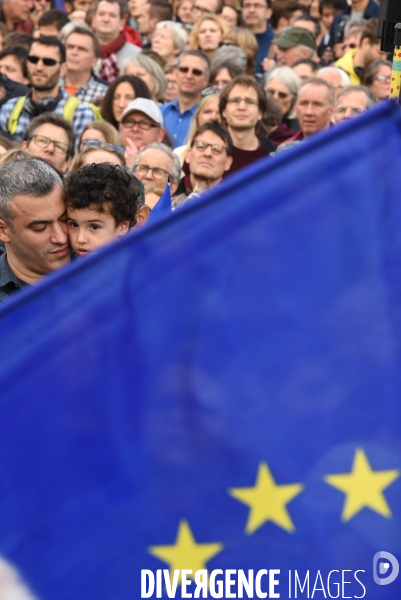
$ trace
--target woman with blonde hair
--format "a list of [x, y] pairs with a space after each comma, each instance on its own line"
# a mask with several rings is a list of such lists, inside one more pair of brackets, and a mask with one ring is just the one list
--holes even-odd
[[236, 27], [229, 30], [223, 37], [222, 44], [232, 44], [241, 48], [245, 53], [247, 57], [247, 63], [246, 74], [252, 75], [255, 69], [257, 53], [259, 48], [256, 37], [252, 32], [245, 28]]
[[105, 121], [95, 121], [87, 124], [81, 134], [78, 145], [79, 151], [82, 151], [85, 145], [85, 142], [96, 141], [102, 143], [106, 143], [121, 147], [121, 141], [117, 130], [109, 123]]
[[200, 50], [212, 61], [215, 53], [224, 37], [228, 31], [228, 27], [225, 21], [217, 15], [211, 13], [207, 13], [197, 21], [192, 30], [190, 37], [189, 48], [192, 50]]
[[184, 162], [187, 152], [191, 145], [194, 136], [199, 127], [212, 121], [220, 121], [219, 104], [220, 90], [210, 88], [206, 88], [203, 93], [193, 118], [188, 132], [187, 143], [182, 146], [175, 148], [174, 151], [180, 159], [181, 165]]
[[73, 172], [86, 165], [95, 163], [96, 164], [105, 162], [109, 162], [117, 165], [126, 166], [126, 161], [123, 154], [110, 146], [110, 144], [102, 144], [104, 145], [89, 146], [84, 148], [80, 153], [76, 154], [71, 164], [69, 171]]

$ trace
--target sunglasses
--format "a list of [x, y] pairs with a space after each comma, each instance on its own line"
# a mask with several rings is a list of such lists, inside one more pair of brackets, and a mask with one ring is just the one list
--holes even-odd
[[121, 154], [124, 154], [124, 148], [120, 146], [111, 143], [103, 142], [95, 140], [86, 140], [82, 142], [81, 147], [81, 151], [83, 150], [85, 146], [90, 147], [96, 147], [110, 149], [115, 151]]
[[33, 55], [28, 55], [27, 58], [28, 62], [32, 64], [38, 64], [40, 60], [41, 61], [42, 61], [44, 65], [48, 67], [53, 66], [61, 62], [51, 58], [44, 58]]
[[190, 73], [198, 77], [203, 76], [204, 74], [204, 72], [202, 70], [198, 69], [190, 69], [189, 67], [181, 66], [177, 68], [180, 73], [186, 74]]

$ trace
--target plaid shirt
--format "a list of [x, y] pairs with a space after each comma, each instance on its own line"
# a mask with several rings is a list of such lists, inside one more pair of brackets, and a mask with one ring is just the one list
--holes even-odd
[[[85, 103], [81, 103], [75, 111], [72, 123], [76, 137], [76, 146], [82, 131], [87, 124], [96, 120], [93, 110]], [[14, 107], [19, 98], [13, 98], [5, 103], [0, 109], [0, 129], [8, 133], [8, 124], [9, 118]], [[24, 108], [20, 115], [16, 131], [14, 135], [15, 140], [22, 142], [23, 134], [28, 125], [33, 119], [34, 117], [28, 113]], [[68, 93], [62, 88], [61, 89], [63, 96], [57, 105], [54, 111], [57, 114], [63, 116], [63, 108], [66, 101], [69, 97]]]
[[96, 80], [93, 74], [90, 79], [86, 84], [79, 88], [75, 94], [76, 97], [82, 101], [88, 103], [98, 98], [103, 98], [106, 92], [108, 87], [107, 83]]

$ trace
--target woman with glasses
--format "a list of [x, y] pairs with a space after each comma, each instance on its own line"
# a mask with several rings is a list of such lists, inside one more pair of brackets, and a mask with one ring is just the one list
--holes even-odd
[[172, 21], [161, 21], [156, 25], [156, 29], [153, 35], [151, 43], [151, 48], [167, 62], [172, 61], [178, 57], [184, 49], [187, 43], [187, 33], [184, 27], [180, 23], [176, 23]]
[[290, 67], [284, 66], [275, 69], [270, 73], [266, 81], [265, 90], [279, 105], [281, 109], [282, 119], [280, 124], [276, 130], [271, 133], [269, 137], [275, 144], [279, 144], [294, 136], [300, 128], [298, 120], [295, 115], [294, 108], [300, 84], [299, 78]]
[[212, 61], [214, 57], [215, 53], [228, 29], [226, 22], [221, 18], [216, 15], [209, 13], [200, 18], [196, 23], [191, 33], [189, 47], [192, 50], [200, 50]]
[[151, 94], [148, 87], [144, 81], [138, 77], [130, 75], [122, 75], [115, 79], [110, 85], [103, 99], [100, 111], [103, 118], [117, 129], [120, 122], [122, 114], [129, 103], [139, 97], [144, 98], [151, 99]]
[[151, 99], [158, 103], [163, 102], [164, 96], [167, 86], [167, 80], [161, 67], [151, 58], [141, 53], [136, 56], [127, 60], [123, 65], [121, 72], [122, 75], [130, 75], [138, 77], [144, 81], [148, 87], [151, 94]]
[[377, 60], [370, 63], [365, 67], [362, 83], [364, 85], [372, 92], [378, 101], [382, 101], [388, 99], [389, 97], [391, 78], [392, 66], [390, 62], [382, 60]]
[[96, 141], [100, 143], [107, 143], [116, 146], [121, 146], [121, 142], [120, 137], [116, 129], [111, 124], [104, 121], [97, 121], [90, 123], [84, 128], [80, 137], [78, 146], [80, 153], [88, 142]]

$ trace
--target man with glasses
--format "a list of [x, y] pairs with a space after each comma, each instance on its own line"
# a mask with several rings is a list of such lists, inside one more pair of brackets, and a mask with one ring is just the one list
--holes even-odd
[[225, 127], [219, 123], [215, 122], [211, 122], [203, 125], [197, 130], [186, 158], [189, 165], [190, 174], [181, 179], [180, 184], [176, 193], [176, 198], [187, 197], [193, 192], [201, 193], [207, 189], [220, 183], [232, 164], [233, 147], [231, 137]]
[[258, 137], [256, 133], [257, 125], [267, 108], [266, 94], [253, 77], [246, 75], [239, 75], [224, 88], [220, 96], [219, 108], [222, 119], [226, 124], [234, 144], [233, 161], [229, 173], [234, 172], [269, 154], [275, 150], [274, 144], [266, 138]]
[[133, 167], [133, 171], [137, 178], [143, 183], [145, 192], [145, 203], [151, 210], [156, 202], [156, 198], [162, 195], [168, 182], [170, 181], [170, 190], [172, 195], [176, 192], [180, 178], [181, 170], [180, 162], [178, 157], [169, 147], [162, 143], [152, 143], [137, 154]]
[[128, 104], [122, 115], [119, 130], [121, 142], [125, 150], [125, 157], [127, 162], [127, 166], [132, 167], [137, 154], [150, 144], [162, 141], [166, 132], [163, 121], [163, 117], [159, 107], [155, 102], [149, 99], [137, 98]]
[[87, 124], [96, 120], [98, 114], [95, 108], [75, 98], [70, 98], [66, 91], [59, 84], [60, 77], [64, 76], [66, 68], [65, 60], [66, 56], [64, 45], [55, 37], [42, 37], [33, 42], [27, 59], [28, 77], [31, 84], [31, 91], [25, 96], [11, 99], [0, 108], [0, 129], [14, 136], [17, 141], [22, 141], [24, 132], [31, 121], [37, 116], [46, 112], [54, 112], [61, 115], [73, 125], [75, 135], [78, 139], [82, 131]]
[[203, 90], [208, 84], [210, 69], [210, 65], [209, 60], [206, 55], [199, 51], [195, 50], [190, 50], [183, 53], [180, 57], [176, 74], [178, 89], [178, 94], [177, 98], [163, 105], [161, 109], [167, 131], [175, 147], [181, 146], [185, 143], [190, 125], [194, 115]]
[[350, 86], [339, 93], [336, 103], [333, 121], [339, 123], [359, 115], [370, 107], [375, 104], [375, 100], [371, 91], [364, 86]]
[[66, 172], [71, 162], [74, 151], [74, 134], [71, 125], [62, 116], [52, 113], [45, 113], [37, 117], [30, 123], [24, 133], [23, 140], [21, 147], [35, 157], [43, 159], [62, 173]]
[[274, 34], [269, 21], [272, 13], [271, 8], [271, 0], [243, 0], [242, 11], [243, 20], [246, 28], [250, 30], [256, 37], [258, 44], [258, 52], [256, 60], [256, 66], [255, 73], [263, 73], [261, 63], [267, 56]]

